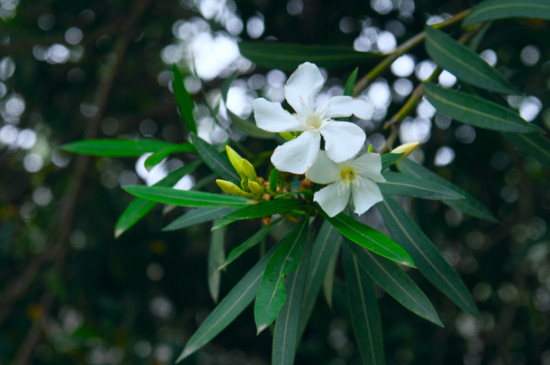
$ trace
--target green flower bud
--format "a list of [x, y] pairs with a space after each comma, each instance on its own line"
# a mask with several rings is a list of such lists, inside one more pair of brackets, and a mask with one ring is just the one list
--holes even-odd
[[217, 179], [216, 182], [220, 189], [226, 193], [234, 195], [242, 196], [247, 198], [251, 198], [252, 196], [251, 194], [243, 190], [233, 183], [225, 180]]

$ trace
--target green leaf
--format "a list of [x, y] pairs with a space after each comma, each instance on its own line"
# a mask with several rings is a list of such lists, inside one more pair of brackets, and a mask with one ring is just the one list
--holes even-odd
[[218, 302], [221, 279], [221, 273], [217, 268], [224, 262], [225, 256], [224, 247], [225, 233], [225, 229], [220, 229], [212, 232], [210, 245], [209, 247], [207, 263], [207, 280], [209, 292], [215, 304]]
[[288, 213], [294, 211], [303, 211], [304, 207], [304, 202], [296, 199], [277, 199], [273, 200], [262, 201], [256, 204], [250, 204], [234, 212], [219, 220], [213, 228], [214, 229], [227, 225], [238, 220], [259, 218], [276, 214]]
[[163, 159], [170, 155], [175, 153], [188, 152], [196, 153], [197, 152], [194, 146], [190, 143], [183, 143], [181, 144], [175, 145], [164, 148], [155, 152], [146, 159], [144, 163], [145, 166], [148, 170], [160, 163]]
[[548, 168], [550, 168], [550, 140], [546, 137], [541, 134], [528, 134], [530, 135], [521, 134], [503, 133], [504, 137], [511, 141], [513, 143], [525, 154], [530, 156], [535, 159]]
[[440, 326], [443, 326], [439, 318], [437, 313], [429, 300], [421, 290], [403, 271], [399, 266], [393, 262], [376, 255], [350, 242], [346, 242], [348, 246], [356, 257], [361, 266], [378, 285], [405, 307], [417, 315], [430, 321]]
[[271, 364], [289, 365], [293, 365], [296, 349], [299, 344], [299, 326], [300, 320], [303, 315], [302, 310], [302, 304], [308, 270], [309, 259], [311, 248], [311, 244], [307, 244], [306, 250], [300, 263], [297, 269], [289, 275], [285, 283], [288, 295], [287, 299], [276, 320], [273, 336], [272, 355], [272, 359]]
[[428, 179], [421, 179], [410, 176], [412, 175], [388, 171], [383, 173], [384, 178], [386, 179], [386, 183], [378, 183], [379, 188], [384, 195], [394, 195], [415, 197], [419, 198], [439, 200], [448, 199], [460, 199], [464, 197], [457, 193], [455, 191]]
[[364, 364], [377, 364], [381, 365], [385, 364], [384, 353], [384, 349], [381, 320], [373, 282], [360, 266], [356, 257], [345, 244], [343, 250], [343, 264], [346, 282], [346, 289], [351, 318], [358, 349]]
[[511, 83], [506, 79], [494, 68], [481, 58], [471, 49], [457, 42], [453, 38], [446, 34], [429, 26], [425, 27], [426, 37], [425, 46], [429, 56], [440, 66], [450, 72], [459, 79], [472, 85], [491, 91], [507, 94], [517, 94], [519, 93]]
[[177, 218], [161, 230], [166, 231], [171, 231], [186, 228], [194, 225], [199, 224], [217, 219], [226, 215], [234, 211], [237, 208], [231, 207], [216, 207], [212, 208], [208, 207], [209, 208], [197, 208], [189, 211]]
[[453, 268], [446, 261], [435, 246], [396, 201], [391, 198], [384, 198], [386, 199], [378, 204], [379, 210], [387, 227], [394, 239], [402, 245], [413, 258], [419, 269], [426, 278], [435, 286], [465, 311], [481, 320], [481, 317], [467, 288]]
[[279, 69], [289, 71], [293, 71], [301, 64], [305, 61], [315, 63], [318, 67], [333, 68], [339, 68], [355, 66], [366, 63], [374, 58], [381, 56], [381, 54], [354, 51], [351, 47], [333, 46], [308, 45], [274, 42], [250, 42], [244, 41], [239, 43], [239, 49], [242, 55], [261, 67], [271, 69]]
[[183, 75], [175, 63], [172, 68], [174, 77], [173, 84], [174, 93], [177, 101], [178, 107], [186, 125], [189, 131], [193, 133], [197, 133], [197, 129], [196, 124], [193, 113], [194, 103], [190, 95], [186, 89], [184, 84]]
[[[339, 233], [328, 221], [325, 220], [313, 244], [311, 256], [308, 267], [307, 283], [304, 289], [299, 327], [299, 338], [301, 338], [312, 312], [325, 276], [330, 271], [329, 266], [331, 261], [337, 261], [332, 259], [332, 257], [337, 257], [342, 240], [342, 236]], [[334, 270], [331, 274], [334, 279]]]
[[[115, 227], [115, 238], [117, 238], [135, 224], [153, 208], [156, 203], [142, 198], [137, 198], [130, 203], [121, 215], [118, 220]], [[201, 161], [195, 161], [184, 166], [168, 174], [165, 178], [153, 185], [156, 186], [162, 186], [169, 187], [175, 185], [184, 176], [194, 171], [201, 163]]]
[[339, 234], [340, 238], [336, 248], [329, 260], [323, 280], [322, 287], [323, 285], [323, 292], [325, 300], [329, 308], [333, 309], [333, 296], [334, 282], [336, 274], [336, 268], [342, 240], [342, 236]]
[[458, 121], [478, 127], [493, 130], [504, 132], [522, 132], [527, 133], [540, 132], [540, 128], [526, 122], [519, 115], [513, 111], [500, 105], [466, 93], [454, 90], [445, 89], [430, 83], [424, 83], [425, 94], [429, 102], [440, 112]]
[[255, 297], [265, 268], [276, 250], [272, 248], [235, 286], [211, 313], [207, 316], [198, 329], [189, 340], [176, 362], [181, 361], [195, 352], [210, 341], [231, 323], [252, 301]]
[[237, 196], [217, 194], [190, 190], [179, 190], [167, 187], [134, 185], [122, 187], [124, 190], [133, 195], [146, 199], [161, 203], [190, 207], [236, 207], [245, 206], [251, 202], [250, 200]]
[[403, 154], [401, 153], [386, 153], [381, 155], [381, 159], [382, 165], [381, 171], [383, 171], [400, 159]]
[[239, 257], [245, 252], [256, 245], [265, 238], [265, 237], [277, 223], [278, 223], [282, 220], [277, 220], [263, 227], [255, 233], [244, 242], [232, 250], [225, 261], [223, 263], [218, 269], [219, 270], [223, 269]]
[[491, 0], [487, 1], [483, 1], [472, 9], [463, 21], [463, 27], [469, 27], [484, 21], [509, 18], [529, 18], [550, 20], [550, 3], [546, 0]]
[[255, 123], [249, 120], [246, 120], [238, 116], [229, 110], [227, 110], [227, 113], [230, 118], [232, 126], [241, 132], [249, 136], [261, 139], [275, 139], [278, 134], [265, 131], [257, 127]]
[[454, 200], [444, 200], [443, 203], [472, 216], [492, 222], [498, 223], [498, 219], [482, 204], [470, 194], [459, 187], [444, 179], [422, 166], [409, 159], [405, 159], [397, 165], [399, 170], [410, 175], [437, 183], [453, 190], [465, 198], [464, 199]]
[[211, 170], [219, 175], [221, 179], [233, 182], [239, 186], [241, 179], [233, 167], [226, 156], [217, 151], [214, 147], [193, 133], [191, 135], [192, 142], [196, 148], [198, 153], [206, 165], [209, 166]]
[[118, 139], [96, 139], [94, 140], [86, 140], [73, 142], [60, 146], [63, 151], [88, 155], [94, 156], [117, 157], [137, 157], [149, 152], [155, 152], [174, 145], [171, 143], [153, 139], [143, 139], [135, 141]]
[[349, 96], [353, 96], [353, 93], [355, 85], [358, 72], [358, 67], [356, 67], [347, 80], [344, 88], [344, 92], [343, 95]]
[[383, 234], [345, 214], [341, 213], [332, 218], [327, 216], [321, 209], [319, 209], [328, 221], [345, 237], [359, 245], [379, 255], [387, 258], [391, 260], [410, 267], [415, 267], [412, 259], [405, 250], [392, 240]]
[[296, 225], [283, 239], [278, 245], [273, 256], [267, 265], [257, 293], [254, 309], [254, 317], [257, 328], [257, 332], [260, 333], [274, 321], [285, 303], [287, 296], [284, 284], [285, 277], [294, 271], [299, 264], [307, 238], [308, 230], [308, 220], [304, 219], [301, 223]]

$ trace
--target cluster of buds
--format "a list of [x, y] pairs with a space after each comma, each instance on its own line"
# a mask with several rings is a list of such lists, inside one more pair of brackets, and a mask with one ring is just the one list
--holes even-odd
[[234, 150], [230, 147], [226, 145], [226, 151], [230, 162], [240, 177], [241, 181], [240, 187], [229, 181], [218, 179], [215, 181], [221, 190], [229, 194], [242, 196], [248, 198], [259, 200], [265, 192], [263, 183], [257, 175], [254, 166], [247, 160], [243, 158]]

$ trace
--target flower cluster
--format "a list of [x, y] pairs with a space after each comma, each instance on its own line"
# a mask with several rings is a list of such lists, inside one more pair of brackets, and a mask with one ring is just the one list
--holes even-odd
[[[276, 148], [271, 158], [272, 163], [278, 170], [298, 174], [305, 174], [307, 178], [316, 183], [329, 185], [314, 193], [314, 199], [330, 217], [334, 216], [343, 211], [352, 197], [356, 214], [362, 214], [384, 198], [375, 182], [385, 182], [384, 178], [381, 174], [381, 158], [379, 154], [367, 153], [354, 158], [364, 146], [366, 138], [364, 131], [354, 123], [334, 119], [354, 115], [361, 119], [370, 119], [374, 111], [373, 105], [366, 100], [349, 96], [336, 96], [319, 105], [315, 104], [317, 97], [324, 83], [324, 78], [316, 65], [307, 62], [300, 65], [296, 71], [290, 76], [284, 88], [285, 97], [288, 103], [294, 110], [294, 115], [284, 110], [281, 104], [261, 98], [256, 99], [253, 104], [253, 108], [257, 126], [264, 130], [272, 132], [291, 132], [294, 138]], [[321, 150], [321, 136], [324, 141], [324, 150]]]

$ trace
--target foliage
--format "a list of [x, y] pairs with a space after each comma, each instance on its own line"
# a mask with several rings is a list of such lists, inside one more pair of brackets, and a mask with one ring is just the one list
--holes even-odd
[[[333, 346], [340, 357], [358, 363], [410, 362], [408, 356], [388, 350], [408, 338], [415, 340], [415, 360], [437, 358], [431, 344], [416, 333], [459, 333], [467, 339], [467, 325], [479, 331], [481, 321], [493, 321], [490, 279], [473, 279], [466, 260], [452, 258], [461, 255], [487, 264], [484, 274], [510, 276], [496, 290], [504, 315], [521, 307], [518, 285], [526, 285], [525, 263], [536, 262], [539, 278], [548, 268], [545, 218], [548, 214], [548, 128], [539, 118], [529, 123], [514, 108], [520, 98], [536, 89], [506, 56], [498, 69], [492, 66], [476, 51], [480, 46], [505, 44], [512, 35], [498, 36], [501, 27], [549, 29], [547, 4], [539, 0], [486, 2], [427, 25], [407, 21], [406, 40], [386, 53], [354, 51], [345, 37], [338, 44], [319, 27], [318, 46], [286, 36], [295, 43], [242, 40], [238, 49], [251, 62], [245, 71], [236, 68], [226, 82], [200, 80], [197, 65], [179, 60], [162, 74], [173, 94], [162, 99], [150, 84], [142, 85], [148, 96], [138, 111], [174, 120], [162, 138], [134, 138], [131, 127], [110, 133], [107, 106], [112, 100], [118, 111], [134, 112], [123, 91], [110, 92], [116, 73], [142, 69], [139, 63], [119, 64], [123, 53], [132, 50], [131, 33], [121, 35], [112, 47], [117, 53], [107, 70], [95, 71], [102, 82], [95, 105], [79, 105], [83, 114], [89, 114], [91, 128], [53, 138], [70, 142], [61, 146], [59, 150], [76, 154], [74, 183], [54, 183], [68, 192], [63, 204], [49, 209], [60, 216], [53, 219], [44, 211], [41, 224], [30, 217], [25, 224], [58, 225], [40, 239], [46, 241], [33, 257], [32, 234], [9, 213], [17, 195], [5, 193], [10, 203], [1, 206], [7, 224], [0, 231], [3, 236], [21, 236], [30, 248], [21, 254], [13, 244], [4, 245], [6, 266], [0, 274], [14, 283], [5, 287], [6, 299], [0, 321], [8, 320], [16, 334], [0, 333], [10, 343], [0, 350], [20, 363], [57, 361], [60, 345], [52, 342], [40, 353], [41, 330], [51, 337], [47, 314], [57, 303], [78, 306], [89, 296], [87, 317], [100, 319], [98, 325], [86, 317], [64, 340], [77, 362], [86, 361], [79, 350], [111, 332], [113, 351], [129, 363], [152, 349], [150, 342], [137, 340], [152, 328], [185, 326], [185, 335], [175, 331], [163, 339], [179, 352], [159, 361], [197, 362], [226, 340], [224, 348], [249, 346], [241, 340], [222, 337], [240, 323], [247, 332], [254, 321], [258, 338], [271, 343], [262, 360], [275, 364], [328, 362], [322, 353], [314, 354], [312, 342], [328, 326], [328, 307], [333, 309], [333, 318], [350, 318], [347, 327], [355, 336], [354, 345]], [[396, 59], [411, 52], [431, 58], [435, 69], [390, 108], [396, 113], [385, 122], [376, 114], [371, 86], [391, 68]], [[419, 107], [427, 102], [458, 131], [465, 125], [475, 138], [463, 146], [456, 145], [457, 162], [433, 171], [426, 157], [453, 143], [444, 128], [416, 144], [397, 145], [411, 140], [405, 129]], [[124, 207], [121, 190], [97, 192], [97, 174], [86, 156], [98, 156], [97, 165], [124, 166], [117, 158], [139, 156], [145, 172], [166, 168], [166, 160], [179, 161], [161, 180], [140, 185], [121, 183], [123, 190], [137, 198]], [[293, 71], [284, 89], [286, 104], [273, 103], [269, 87], [259, 91], [250, 117], [229, 110], [231, 85], [254, 72], [252, 64], [259, 68]], [[529, 342], [518, 356], [509, 349], [507, 355], [476, 352], [459, 343], [439, 361], [453, 361], [457, 353], [491, 359], [532, 361], [547, 344], [535, 322], [544, 310], [545, 286], [538, 287], [529, 306], [540, 310], [529, 318]], [[164, 285], [173, 287], [174, 303], [157, 294], [150, 304], [160, 320], [151, 320], [118, 338], [120, 323], [107, 317], [118, 315], [137, 323], [148, 299], [141, 282], [132, 283], [136, 263], [144, 264], [151, 282], [173, 275]], [[115, 307], [125, 301], [113, 301], [116, 288], [94, 300], [101, 282], [88, 274], [111, 259], [105, 252], [125, 250], [110, 269], [125, 291], [134, 284], [140, 305], [132, 304], [133, 314]], [[95, 232], [87, 239], [104, 246], [101, 237], [107, 226], [116, 238], [94, 263], [77, 251], [78, 233], [73, 227], [75, 216], [79, 225]], [[138, 18], [151, 19], [147, 37], [159, 29], [159, 14], [147, 14], [148, 1], [135, 7], [125, 26], [135, 27]], [[300, 70], [317, 70], [311, 62], [326, 68], [328, 88], [302, 82]], [[510, 234], [514, 237], [512, 252], [498, 251], [498, 258], [482, 247]], [[84, 216], [76, 215], [76, 198], [90, 191], [89, 205], [102, 203]], [[42, 285], [48, 289], [38, 302], [28, 288], [37, 291], [36, 276], [51, 261]], [[149, 213], [156, 203], [167, 204], [164, 214], [173, 219], [167, 224]], [[357, 145], [351, 137], [361, 139], [360, 152], [338, 160], [335, 141], [346, 154]], [[500, 195], [508, 204], [494, 204], [495, 194], [483, 195], [501, 185], [503, 169], [507, 169]], [[455, 87], [435, 82], [445, 69], [457, 78]], [[312, 103], [317, 94], [336, 85], [339, 93], [324, 94], [327, 107]], [[191, 265], [186, 274], [164, 270], [155, 260], [179, 267]], [[306, 171], [295, 170], [302, 155], [295, 153], [298, 140], [308, 162]], [[216, 305], [207, 315], [198, 302], [208, 295]], [[23, 336], [16, 332], [31, 325], [21, 348], [12, 344]], [[388, 297], [430, 324], [407, 316]], [[505, 330], [497, 329], [493, 335], [501, 349]], [[200, 2], [184, 8], [187, 17], [200, 9]], [[58, 134], [67, 118], [60, 116], [52, 127]], [[138, 124], [144, 137], [160, 137], [146, 131], [147, 122]], [[174, 305], [185, 309], [185, 316], [174, 319]], [[9, 271], [16, 268], [25, 273], [18, 282]], [[530, 197], [529, 204], [518, 200], [519, 189]], [[272, 15], [264, 20], [268, 29], [276, 29]], [[513, 166], [503, 160], [501, 149], [513, 158]], [[34, 322], [20, 327], [15, 322], [26, 317]], [[262, 115], [278, 120], [267, 128]], [[327, 162], [339, 171], [328, 178]], [[27, 310], [16, 309], [14, 303], [23, 299]], [[244, 17], [251, 4], [238, 4]], [[293, 94], [292, 87], [306, 94], [301, 100]], [[144, 232], [143, 218], [155, 228]], [[322, 286], [328, 306], [318, 299]], [[237, 283], [224, 295], [225, 282]], [[190, 80], [199, 81], [200, 87], [192, 91]], [[214, 139], [216, 130], [225, 132], [223, 139]], [[15, 39], [22, 27], [11, 25]], [[163, 34], [150, 42], [168, 42]], [[343, 133], [360, 129], [360, 133], [345, 137]], [[497, 174], [490, 174], [489, 165], [497, 166]], [[46, 171], [40, 179], [54, 181]], [[360, 215], [351, 214], [348, 200]], [[27, 269], [23, 260], [34, 257]], [[339, 103], [348, 109], [330, 109]], [[181, 181], [193, 181], [182, 190]], [[122, 212], [115, 221], [112, 211]], [[80, 273], [74, 281], [68, 273]], [[150, 260], [168, 250], [170, 254]], [[507, 330], [511, 323], [498, 323]], [[542, 208], [534, 202], [543, 199]]]

